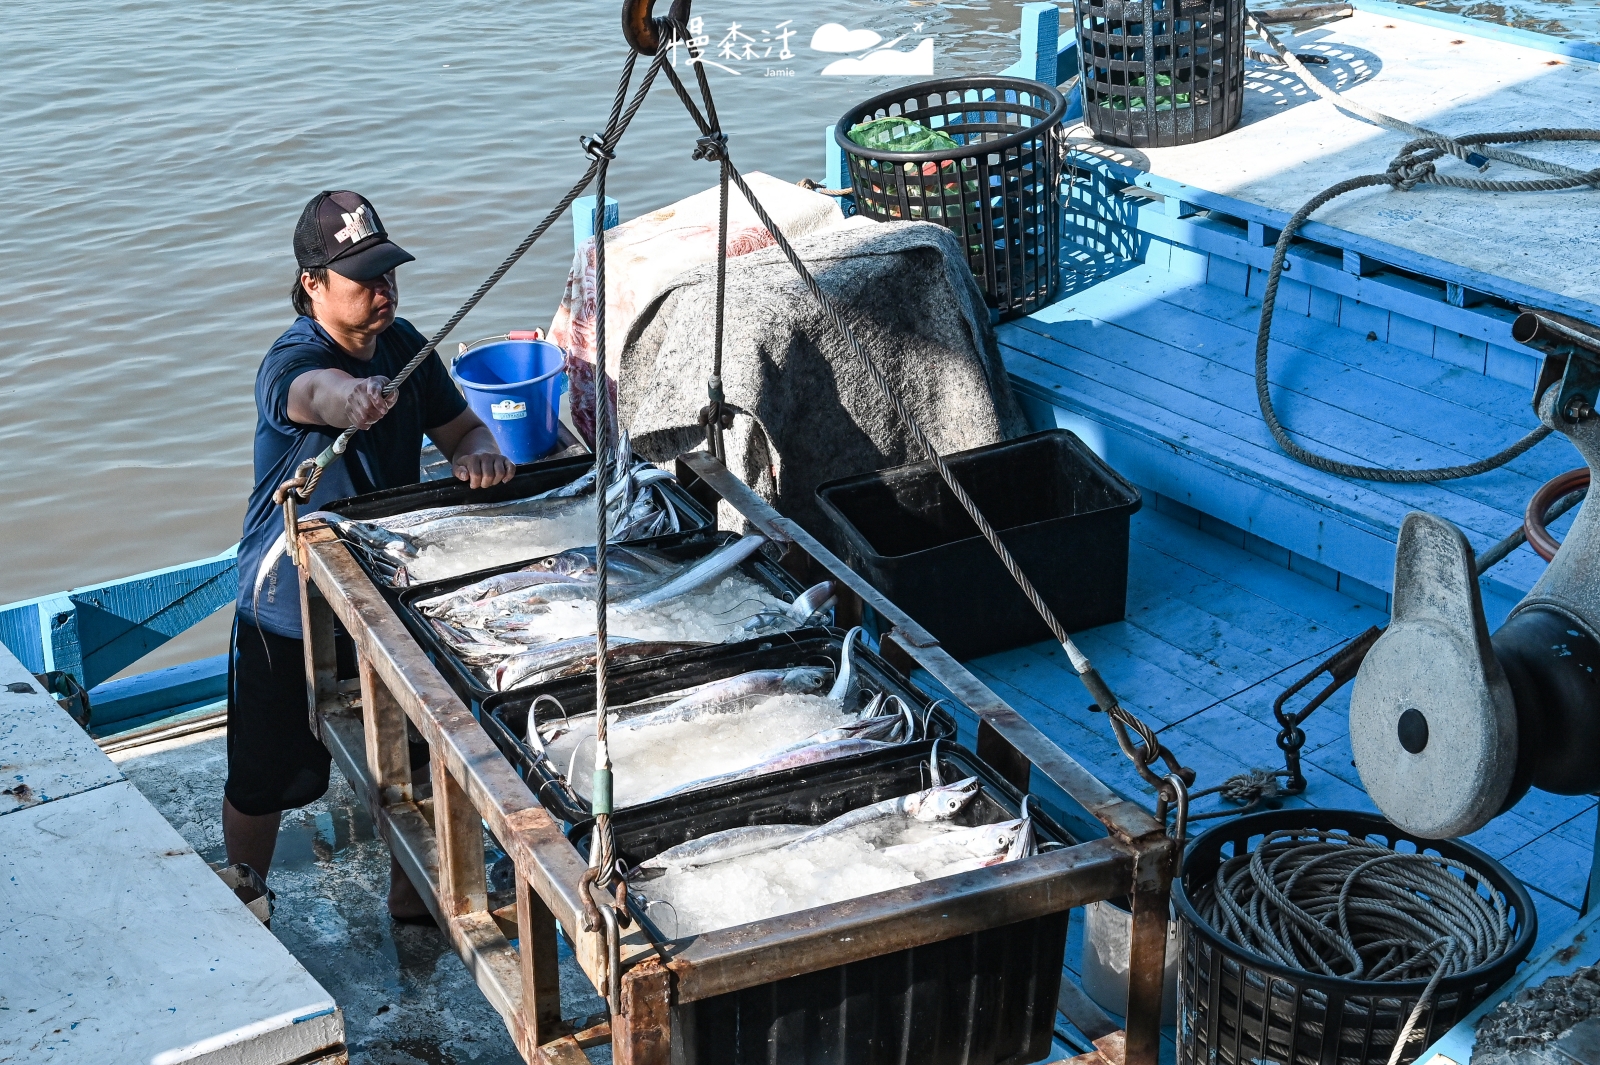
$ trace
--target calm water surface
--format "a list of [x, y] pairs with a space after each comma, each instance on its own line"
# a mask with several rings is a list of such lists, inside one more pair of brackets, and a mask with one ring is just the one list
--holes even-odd
[[[291, 227], [307, 197], [322, 188], [354, 187], [374, 199], [392, 234], [419, 259], [401, 271], [402, 313], [429, 334], [575, 180], [584, 165], [576, 137], [602, 126], [623, 54], [614, 0], [420, 0], [408, 4], [163, 0], [117, 3], [14, 0], [7, 7], [0, 100], [0, 331], [9, 346], [0, 366], [0, 603], [214, 554], [235, 542], [249, 485], [253, 374], [266, 347], [290, 323]], [[736, 22], [760, 51], [789, 24], [794, 59], [741, 60], [712, 75], [736, 163], [790, 180], [821, 176], [821, 130], [853, 103], [905, 78], [821, 77], [832, 56], [809, 50], [810, 34], [826, 21], [913, 41], [934, 37], [938, 75], [997, 70], [1016, 58], [1018, 1], [939, 3], [922, 0], [703, 0], [695, 6], [715, 47]], [[714, 169], [690, 159], [693, 128], [663, 81], [623, 143], [610, 183], [628, 216], [712, 185]], [[555, 227], [465, 323], [451, 342], [550, 323], [571, 256], [570, 229]], [[1508, 5], [1432, 3], [1433, 7], [1585, 39], [1600, 39], [1596, 0]], [[215, 653], [218, 622], [163, 654]]]

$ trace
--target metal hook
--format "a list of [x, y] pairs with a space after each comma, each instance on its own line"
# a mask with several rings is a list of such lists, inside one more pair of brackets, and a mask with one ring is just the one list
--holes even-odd
[[933, 787], [938, 787], [943, 785], [942, 774], [940, 770], [938, 757], [939, 753], [938, 748], [943, 737], [934, 740], [930, 753], [929, 769], [931, 782]]
[[625, 0], [621, 18], [624, 38], [632, 49], [643, 56], [655, 56], [662, 46], [675, 36], [675, 27], [687, 25], [690, 12], [690, 0], [675, 0], [669, 14], [664, 18], [652, 18], [654, 0]]

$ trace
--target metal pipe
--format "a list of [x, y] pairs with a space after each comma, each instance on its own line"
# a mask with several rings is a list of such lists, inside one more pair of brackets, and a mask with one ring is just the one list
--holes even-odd
[[1600, 356], [1600, 338], [1571, 327], [1535, 311], [1524, 311], [1514, 321], [1511, 328], [1512, 339], [1520, 344], [1531, 345], [1541, 342], [1548, 344], [1572, 344]]

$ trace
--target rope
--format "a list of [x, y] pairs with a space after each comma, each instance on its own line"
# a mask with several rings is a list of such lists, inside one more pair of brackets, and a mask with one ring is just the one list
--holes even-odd
[[[596, 268], [596, 318], [595, 325], [596, 361], [595, 415], [596, 493], [596, 745], [592, 799], [595, 821], [592, 865], [601, 883], [609, 883], [615, 875], [616, 860], [613, 834], [610, 823], [612, 808], [612, 769], [608, 741], [608, 547], [610, 539], [610, 513], [606, 490], [610, 484], [615, 452], [606, 332], [606, 242], [604, 232], [605, 189], [609, 165], [621, 135], [619, 124], [635, 54], [631, 53], [615, 97], [604, 138], [585, 140], [585, 150], [591, 155], [596, 176], [596, 211], [594, 221]], [[658, 54], [650, 73], [662, 68], [662, 55]]]
[[[1286, 257], [1292, 238], [1314, 211], [1336, 198], [1361, 188], [1386, 186], [1405, 192], [1422, 183], [1486, 192], [1535, 192], [1600, 186], [1600, 168], [1582, 172], [1556, 163], [1493, 147], [1497, 143], [1528, 143], [1538, 141], [1600, 141], [1600, 129], [1541, 129], [1448, 137], [1384, 114], [1342, 96], [1320, 83], [1252, 12], [1250, 20], [1276, 53], [1311, 90], [1340, 109], [1413, 138], [1393, 159], [1384, 173], [1348, 178], [1319, 193], [1292, 216], [1277, 240], [1263, 295], [1255, 358], [1255, 381], [1259, 408], [1275, 440], [1289, 456], [1305, 465], [1338, 476], [1389, 483], [1427, 483], [1471, 477], [1501, 467], [1528, 451], [1552, 432], [1542, 425], [1509, 447], [1485, 459], [1465, 464], [1427, 469], [1401, 470], [1346, 463], [1315, 454], [1293, 441], [1279, 419], [1269, 392], [1268, 361], [1272, 315]], [[1492, 181], [1438, 174], [1434, 162], [1448, 154], [1483, 170], [1491, 159], [1554, 176], [1541, 180]]]
[[[601, 164], [595, 159], [580, 179], [437, 332], [381, 391], [385, 398], [392, 398], [413, 372], [436, 351], [438, 346], [511, 268], [571, 206], [598, 174]], [[349, 427], [319, 455], [300, 464], [294, 477], [280, 485], [274, 494], [274, 502], [281, 506], [291, 490], [302, 504], [309, 502], [327, 466], [344, 454], [357, 429]], [[614, 107], [605, 140], [607, 147], [614, 147], [636, 115], [665, 59], [664, 54], [656, 56], [628, 107], [618, 117], [618, 108]], [[625, 64], [618, 92], [624, 92], [632, 76], [637, 56], [631, 49]]]
[[1397, 1064], [1417, 1024], [1443, 977], [1460, 975], [1502, 957], [1514, 942], [1506, 900], [1480, 872], [1452, 859], [1420, 853], [1400, 853], [1340, 830], [1270, 831], [1250, 853], [1236, 854], [1222, 863], [1210, 888], [1197, 898], [1199, 915], [1229, 942], [1277, 963], [1311, 973], [1364, 981], [1411, 981], [1430, 971], [1430, 978], [1394, 1044], [1388, 1065]]

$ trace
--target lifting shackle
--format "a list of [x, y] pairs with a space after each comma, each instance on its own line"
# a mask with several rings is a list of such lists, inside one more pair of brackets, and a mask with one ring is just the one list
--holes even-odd
[[622, 15], [623, 34], [630, 47], [640, 55], [655, 56], [663, 45], [673, 40], [675, 27], [686, 26], [690, 15], [691, 0], [674, 0], [669, 15], [663, 18], [651, 17], [655, 0], [624, 0]]

